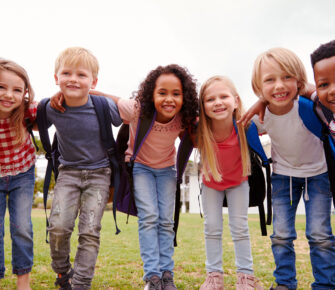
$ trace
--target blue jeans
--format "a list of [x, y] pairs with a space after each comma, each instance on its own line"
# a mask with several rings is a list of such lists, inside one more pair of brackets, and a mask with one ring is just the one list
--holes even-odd
[[74, 274], [72, 280], [72, 287], [79, 286], [86, 288], [90, 288], [94, 273], [95, 266], [100, 244], [100, 239], [101, 221], [109, 195], [109, 191], [111, 168], [102, 168], [87, 170], [64, 167], [61, 165], [59, 169], [59, 174], [54, 191], [54, 197], [51, 210], [49, 231], [50, 235], [50, 248], [53, 270], [57, 273], [65, 273], [71, 268], [70, 255], [70, 248], [71, 236], [74, 229], [76, 219], [79, 213], [78, 232], [78, 244], [76, 256], [74, 262]]
[[144, 280], [148, 280], [154, 275], [161, 277], [164, 271], [169, 271], [173, 274], [174, 262], [172, 258], [174, 252], [174, 245], [173, 241], [175, 235], [173, 230], [174, 222], [173, 217], [175, 200], [176, 184], [176, 172], [174, 166], [160, 169], [155, 169], [136, 162], [133, 169], [134, 186], [135, 192], [135, 201], [138, 212], [138, 224], [139, 238], [141, 257], [144, 264]]
[[295, 261], [295, 254], [293, 242], [297, 237], [295, 226], [295, 219], [297, 207], [302, 194], [305, 190], [306, 183], [307, 185], [308, 199], [304, 193], [304, 198], [306, 213], [306, 236], [308, 240], [310, 248], [310, 257], [315, 281], [312, 285], [312, 289], [335, 289], [335, 239], [332, 233], [331, 224], [331, 208], [332, 196], [330, 191], [328, 173], [306, 178], [292, 177], [292, 201], [290, 201], [290, 177], [277, 174], [272, 174], [273, 231], [273, 235], [271, 235], [272, 245], [272, 249], [276, 265], [274, 275], [278, 284], [286, 285], [290, 289], [297, 289]]
[[10, 220], [10, 230], [12, 242], [12, 270], [14, 274], [21, 275], [31, 272], [33, 264], [33, 231], [31, 218], [31, 214], [33, 199], [35, 176], [34, 165], [27, 171], [14, 176], [6, 176], [0, 178], [0, 278], [4, 278], [5, 268], [4, 249], [5, 221], [6, 205], [7, 207], [6, 197], [8, 194], [8, 205]]
[[229, 224], [232, 239], [234, 243], [235, 255], [235, 263], [238, 272], [249, 274], [253, 274], [253, 265], [248, 224], [249, 187], [247, 180], [239, 185], [227, 189], [223, 191], [218, 191], [203, 185], [202, 193], [201, 197], [204, 214], [204, 226], [206, 253], [206, 272], [223, 272], [222, 265], [222, 239], [223, 225], [222, 208], [224, 197], [226, 197], [228, 202]]

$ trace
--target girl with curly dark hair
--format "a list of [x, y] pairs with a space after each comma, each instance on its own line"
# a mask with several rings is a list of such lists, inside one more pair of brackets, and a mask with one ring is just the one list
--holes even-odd
[[174, 223], [173, 218], [176, 184], [175, 155], [175, 139], [187, 128], [191, 128], [194, 132], [194, 126], [198, 112], [196, 82], [187, 70], [175, 64], [160, 66], [150, 72], [140, 85], [134, 99], [116, 99], [122, 120], [130, 123], [130, 138], [125, 156], [128, 162], [132, 154], [138, 119], [145, 115], [152, 115], [156, 111], [156, 120], [150, 133], [144, 142], [136, 158], [133, 173], [135, 200], [138, 212], [139, 237], [141, 257], [144, 264], [144, 280], [146, 284], [145, 289], [176, 289], [173, 279], [174, 262], [172, 258], [174, 251], [174, 233], [173, 229]]
[[[187, 69], [175, 64], [160, 66], [150, 72], [140, 85], [138, 91], [134, 94], [134, 98], [124, 99], [94, 91], [93, 94], [104, 95], [113, 99], [117, 104], [121, 117], [125, 123], [129, 123], [129, 139], [124, 161], [128, 162], [133, 154], [134, 141], [139, 118], [152, 115], [156, 110], [156, 118], [153, 126], [136, 157], [133, 169], [134, 193], [138, 216], [140, 252], [144, 265], [144, 275], [143, 279], [146, 283], [145, 289], [160, 289], [171, 290], [176, 289], [173, 279], [174, 262], [172, 258], [174, 251], [174, 223], [173, 219], [176, 185], [176, 174], [175, 163], [176, 157], [175, 140], [186, 129], [195, 134], [195, 125], [198, 114], [198, 104], [196, 86], [196, 82]], [[53, 102], [55, 107], [57, 108], [57, 102]]]

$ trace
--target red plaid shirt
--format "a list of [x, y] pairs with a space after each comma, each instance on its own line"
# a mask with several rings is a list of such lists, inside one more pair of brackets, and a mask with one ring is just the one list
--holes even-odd
[[[16, 175], [20, 173], [26, 172], [35, 162], [36, 157], [35, 154], [35, 149], [30, 137], [28, 131], [26, 131], [26, 135], [24, 143], [20, 147], [16, 147], [16, 136], [13, 126], [11, 129], [9, 118], [5, 119], [0, 119], [0, 178], [9, 175]], [[32, 121], [36, 120], [37, 103], [33, 102], [24, 116], [27, 117]]]

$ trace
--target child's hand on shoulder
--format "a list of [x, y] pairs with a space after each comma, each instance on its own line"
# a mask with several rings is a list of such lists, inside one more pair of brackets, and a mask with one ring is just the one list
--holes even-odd
[[58, 92], [50, 98], [50, 106], [55, 109], [63, 113], [65, 112], [65, 108], [63, 107], [64, 97], [62, 93], [63, 92]]
[[117, 105], [119, 98], [119, 97], [109, 94], [101, 92], [102, 91], [90, 90], [89, 94], [91, 95], [100, 96], [106, 97], [112, 99]]
[[257, 114], [259, 116], [259, 120], [262, 125], [264, 121], [265, 110], [267, 105], [265, 101], [259, 100], [255, 103], [255, 104], [251, 106], [247, 112], [239, 119], [241, 120], [237, 120], [237, 123], [242, 123], [243, 126], [246, 126], [251, 120], [253, 116]]

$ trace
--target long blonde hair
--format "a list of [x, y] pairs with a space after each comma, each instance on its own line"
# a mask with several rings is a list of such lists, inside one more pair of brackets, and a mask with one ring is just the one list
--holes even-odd
[[[243, 109], [241, 100], [233, 83], [229, 78], [222, 76], [214, 76], [207, 80], [202, 86], [200, 90], [199, 101], [200, 115], [197, 140], [198, 151], [200, 154], [200, 161], [202, 168], [202, 172], [206, 180], [209, 180], [209, 174], [211, 174], [214, 180], [218, 182], [222, 181], [222, 176], [219, 170], [218, 161], [215, 154], [216, 148], [215, 149], [216, 144], [212, 130], [211, 123], [211, 119], [205, 114], [204, 103], [205, 94], [208, 87], [213, 83], [217, 81], [222, 82], [230, 89], [232, 94], [237, 98], [237, 107], [234, 111], [232, 116], [234, 120], [239, 120], [243, 113]], [[247, 176], [250, 175], [251, 167], [248, 146], [245, 133], [245, 129], [242, 124], [237, 124], [239, 141], [241, 150], [243, 176]]]
[[16, 63], [12, 61], [0, 58], [0, 71], [9, 71], [14, 73], [24, 81], [25, 87], [26, 92], [23, 98], [21, 105], [15, 109], [13, 111], [10, 117], [10, 126], [15, 129], [17, 145], [22, 145], [25, 139], [26, 133], [24, 123], [24, 119], [25, 113], [28, 109], [34, 97], [34, 92], [30, 83], [28, 75], [25, 69]]

